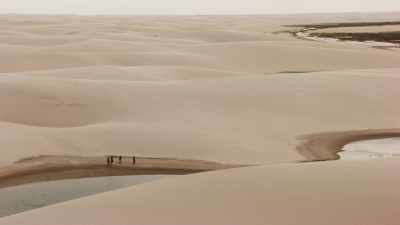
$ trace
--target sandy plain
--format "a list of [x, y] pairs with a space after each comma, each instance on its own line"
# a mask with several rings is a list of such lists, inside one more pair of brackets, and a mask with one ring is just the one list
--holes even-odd
[[337, 159], [337, 152], [349, 141], [378, 133], [384, 137], [398, 134], [400, 107], [396, 101], [400, 96], [400, 50], [389, 51], [356, 44], [301, 40], [281, 31], [289, 29], [284, 25], [311, 23], [400, 20], [399, 13], [376, 14], [284, 15], [277, 16], [95, 16], [28, 16], [8, 15], [0, 16], [0, 140], [2, 151], [0, 166], [7, 169], [20, 159], [42, 155], [96, 157], [113, 154], [212, 161], [222, 164], [257, 165], [172, 178], [55, 205], [0, 219], [0, 224], [40, 225], [53, 224], [230, 224], [302, 224], [329, 225], [333, 224], [396, 225], [398, 221], [400, 196], [398, 175], [392, 171], [400, 170], [400, 159], [387, 159], [368, 161], [299, 163], [303, 161]]

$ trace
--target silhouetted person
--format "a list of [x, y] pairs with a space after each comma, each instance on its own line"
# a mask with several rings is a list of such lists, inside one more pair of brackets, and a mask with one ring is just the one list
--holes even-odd
[[122, 156], [119, 156], [119, 164], [122, 164]]
[[114, 161], [114, 156], [111, 156], [110, 161], [111, 166], [112, 165]]
[[136, 157], [134, 156], [133, 155], [132, 160], [133, 165], [137, 164], [136, 163]]
[[110, 166], [110, 158], [111, 157], [107, 156], [107, 166]]

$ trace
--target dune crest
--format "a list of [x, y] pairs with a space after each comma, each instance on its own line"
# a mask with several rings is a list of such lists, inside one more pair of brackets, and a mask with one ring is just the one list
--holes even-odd
[[[13, 176], [9, 185], [63, 178], [113, 174], [133, 174], [132, 170], [122, 172], [104, 170], [104, 155], [142, 156], [157, 160], [143, 166], [149, 169], [155, 164], [174, 169], [190, 169], [198, 171], [219, 169], [223, 170], [171, 178], [59, 204], [0, 219], [0, 225], [141, 224], [219, 224], [329, 225], [380, 224], [394, 225], [398, 222], [399, 182], [395, 171], [400, 169], [399, 159], [347, 162], [343, 161], [308, 163], [312, 161], [339, 159], [337, 152], [350, 141], [398, 134], [400, 106], [397, 102], [400, 96], [400, 50], [389, 51], [351, 42], [309, 40], [293, 36], [288, 30], [288, 25], [400, 20], [400, 15], [395, 13], [370, 14], [222, 16], [35, 16], [0, 15], [0, 144], [2, 152], [0, 174]], [[53, 175], [46, 174], [58, 166], [67, 171]], [[87, 170], [87, 166], [100, 166], [100, 170]], [[25, 172], [34, 177], [20, 179]], [[254, 165], [247, 168], [231, 168], [244, 165]]]

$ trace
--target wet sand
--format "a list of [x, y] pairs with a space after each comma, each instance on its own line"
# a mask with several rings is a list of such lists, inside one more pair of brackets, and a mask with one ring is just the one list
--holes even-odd
[[[103, 175], [142, 174], [156, 170], [205, 171], [165, 179], [45, 207], [0, 219], [0, 225], [78, 225], [97, 224], [184, 225], [191, 224], [312, 225], [397, 224], [400, 193], [397, 172], [400, 168], [399, 159], [341, 161], [337, 154], [346, 143], [363, 138], [388, 137], [398, 134], [400, 106], [394, 101], [400, 97], [399, 52], [376, 49], [358, 42], [306, 41], [281, 32], [293, 24], [351, 23], [400, 21], [399, 13], [366, 14], [223, 16], [28, 16], [8, 15], [0, 16], [0, 132], [0, 140], [2, 151], [0, 176], [9, 185], [45, 180]], [[146, 156], [151, 159], [142, 159], [141, 168], [106, 168], [104, 155]], [[238, 165], [255, 165], [247, 167], [231, 168]], [[328, 162], [311, 161], [332, 160]]]
[[312, 161], [316, 161], [335, 160], [339, 159], [338, 153], [342, 152], [344, 146], [350, 143], [365, 140], [371, 140], [376, 139], [387, 138], [400, 137], [400, 129], [383, 129], [381, 130], [365, 130], [353, 131], [335, 132], [331, 132], [312, 134], [306, 135], [300, 138], [304, 142], [297, 147], [299, 152], [300, 152], [310, 160]]
[[[112, 166], [108, 166], [106, 160], [107, 156], [91, 157], [67, 156], [40, 156], [23, 159], [10, 166], [2, 168], [0, 174], [0, 188], [36, 182], [76, 178], [108, 176], [165, 174], [186, 174], [248, 166], [256, 166], [254, 165], [242, 165], [226, 164], [197, 160], [159, 158], [137, 157], [135, 165], [131, 163], [132, 159], [124, 156], [122, 164], [118, 164], [117, 156]], [[300, 138], [302, 140], [297, 149], [300, 153], [306, 157], [306, 160], [299, 161], [299, 163], [304, 162], [336, 160], [340, 158], [338, 153], [342, 152], [345, 146], [358, 141], [400, 137], [400, 129], [384, 129], [382, 130], [370, 130], [335, 132], [331, 132], [306, 135]]]
[[238, 167], [241, 165], [233, 165], [197, 160], [191, 160], [159, 158], [136, 157], [136, 164], [132, 164], [131, 158], [124, 158], [120, 165], [117, 159], [112, 165], [108, 166], [106, 162], [106, 156], [94, 157], [62, 156], [40, 156], [38, 157], [27, 158], [17, 162], [12, 165], [0, 169], [0, 188], [36, 182], [56, 180], [78, 178], [108, 176], [139, 175], [177, 174], [185, 174], [231, 168]]

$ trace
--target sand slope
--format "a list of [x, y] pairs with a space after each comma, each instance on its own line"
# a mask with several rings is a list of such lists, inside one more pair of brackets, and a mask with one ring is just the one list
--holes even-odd
[[[48, 154], [106, 154], [112, 151], [116, 153], [189, 158], [245, 163], [262, 163], [304, 159], [295, 150], [299, 137], [310, 133], [347, 130], [388, 128], [398, 127], [400, 107], [385, 99], [392, 99], [400, 95], [398, 69], [384, 70], [319, 72], [306, 74], [284, 74], [257, 76], [237, 76], [233, 79], [209, 79], [183, 82], [179, 81], [143, 82], [76, 79], [72, 80], [33, 77], [6, 76], [0, 80], [1, 131], [5, 132], [4, 145], [13, 149], [5, 160], [9, 162], [16, 161], [29, 151], [29, 155]], [[25, 133], [25, 141], [31, 140], [30, 148], [26, 149], [26, 143], [21, 142], [21, 132]], [[377, 120], [371, 119], [371, 112]]]
[[[302, 136], [315, 133], [354, 130], [399, 128], [400, 105], [395, 101], [400, 97], [400, 50], [389, 51], [352, 43], [318, 42], [297, 39], [284, 32], [290, 24], [333, 22], [400, 20], [399, 14], [383, 14], [363, 14], [260, 16], [119, 17], [29, 16], [6, 15], [0, 17], [0, 144], [2, 151], [0, 166], [7, 166], [22, 158], [40, 155], [60, 155], [99, 156], [114, 154], [192, 159], [241, 164], [261, 164], [257, 167], [203, 174], [162, 181], [1, 219], [0, 224], [109, 224], [117, 221], [121, 224], [293, 224], [361, 224], [396, 224], [395, 203], [398, 199], [398, 184], [383, 185], [397, 180], [393, 170], [398, 170], [398, 160], [384, 160], [373, 162], [340, 162], [321, 164], [291, 165], [307, 158], [295, 149], [303, 142]], [[376, 214], [365, 213], [375, 210]]]
[[384, 224], [393, 225], [397, 224], [398, 219], [400, 195], [398, 191], [399, 179], [394, 170], [398, 170], [399, 160], [378, 160], [374, 161], [316, 163], [296, 165], [282, 164], [283, 165], [254, 167], [193, 175], [165, 180], [137, 186], [44, 208], [3, 219], [0, 224], [18, 224], [22, 225], [57, 224], [61, 225], [72, 224], [93, 224], [104, 225], [113, 223], [122, 224], [163, 224], [167, 225], [190, 224], [218, 224], [222, 225], [235, 224], [268, 224], [285, 225], [306, 224], [315, 225], [338, 224], [349, 225], [358, 224], [369, 225]]

